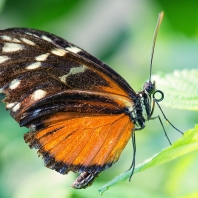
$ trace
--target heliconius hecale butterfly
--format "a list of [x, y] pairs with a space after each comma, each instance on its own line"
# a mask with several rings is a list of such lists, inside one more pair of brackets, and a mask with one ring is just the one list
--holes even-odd
[[[150, 79], [144, 86], [143, 90], [137, 93], [133, 90], [123, 78], [108, 66], [85, 51], [61, 38], [49, 33], [32, 29], [18, 28], [0, 30], [0, 93], [6, 94], [6, 98], [2, 101], [6, 103], [6, 109], [10, 111], [13, 118], [22, 126], [28, 127], [31, 131], [24, 135], [25, 142], [32, 148], [38, 149], [38, 155], [42, 157], [46, 167], [50, 168], [57, 171], [62, 174], [67, 174], [70, 170], [80, 174], [71, 186], [78, 189], [84, 188], [90, 185], [98, 174], [104, 170], [110, 168], [119, 158], [121, 153], [132, 135], [134, 150], [134, 157], [132, 165], [132, 169], [134, 169], [135, 161], [135, 135], [134, 131], [144, 128], [146, 121], [152, 119], [154, 104], [158, 101], [153, 97], [156, 92], [155, 85]], [[163, 13], [160, 13], [157, 28], [158, 31], [162, 18]], [[154, 45], [156, 37], [157, 33], [155, 33], [154, 40]]]

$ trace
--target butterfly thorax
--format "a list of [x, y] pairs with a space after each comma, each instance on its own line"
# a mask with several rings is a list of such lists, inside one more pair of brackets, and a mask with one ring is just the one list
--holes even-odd
[[152, 114], [152, 110], [151, 106], [153, 103], [152, 96], [153, 94], [156, 90], [155, 85], [155, 81], [154, 83], [150, 82], [146, 82], [143, 87], [143, 88], [144, 89], [137, 93], [137, 97], [138, 96], [136, 100], [135, 105], [132, 112], [131, 113], [131, 118], [133, 121], [136, 127], [135, 130], [140, 130], [145, 127], [145, 121], [149, 120]]

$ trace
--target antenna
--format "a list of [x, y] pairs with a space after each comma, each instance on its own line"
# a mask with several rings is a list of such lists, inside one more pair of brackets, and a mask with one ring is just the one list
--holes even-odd
[[152, 66], [153, 59], [155, 46], [156, 40], [160, 26], [164, 15], [164, 12], [163, 11], [159, 13], [157, 24], [155, 29], [154, 34], [152, 46], [151, 57], [150, 65], [150, 69], [149, 82], [151, 82], [151, 78]]

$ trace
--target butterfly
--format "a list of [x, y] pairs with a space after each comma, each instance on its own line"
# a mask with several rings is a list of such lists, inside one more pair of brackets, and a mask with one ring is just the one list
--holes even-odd
[[[31, 129], [24, 136], [25, 141], [30, 147], [38, 150], [38, 155], [43, 157], [45, 166], [62, 174], [66, 174], [70, 171], [80, 174], [71, 186], [77, 189], [85, 188], [90, 185], [100, 172], [111, 167], [119, 158], [122, 151], [131, 137], [134, 147], [134, 159], [132, 163], [133, 171], [135, 164], [135, 131], [145, 128], [145, 122], [151, 119], [154, 108], [154, 104], [158, 101], [153, 97], [156, 92], [155, 84], [150, 81], [144, 84], [143, 90], [137, 93], [129, 85], [122, 77], [107, 65], [101, 61], [75, 45], [55, 35], [42, 31], [24, 28], [13, 28], [0, 31], [0, 93], [5, 94], [4, 102], [11, 115], [20, 125]], [[163, 11], [159, 17], [157, 28], [158, 31], [163, 15]]]

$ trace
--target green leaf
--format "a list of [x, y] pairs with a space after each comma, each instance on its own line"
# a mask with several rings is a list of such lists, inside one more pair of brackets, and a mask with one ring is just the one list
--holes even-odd
[[198, 110], [198, 69], [193, 69], [189, 70], [185, 69], [187, 70], [175, 71], [170, 74], [162, 75], [164, 74], [158, 75], [154, 75], [151, 79], [156, 81], [156, 87], [164, 92], [165, 97], [163, 101], [163, 104], [169, 107], [181, 109], [192, 110]]
[[[140, 172], [152, 167], [162, 164], [177, 158], [193, 151], [194, 151], [198, 150], [198, 125], [196, 125], [194, 129], [191, 129], [185, 132], [183, 136], [172, 144], [172, 146], [166, 148], [159, 153], [153, 156], [152, 158], [148, 159], [143, 163], [139, 165], [135, 168], [134, 174], [138, 172]], [[116, 177], [105, 185], [99, 190], [100, 195], [101, 194], [105, 191], [112, 186], [113, 186], [122, 181], [129, 179], [131, 172], [132, 171], [128, 171]]]

